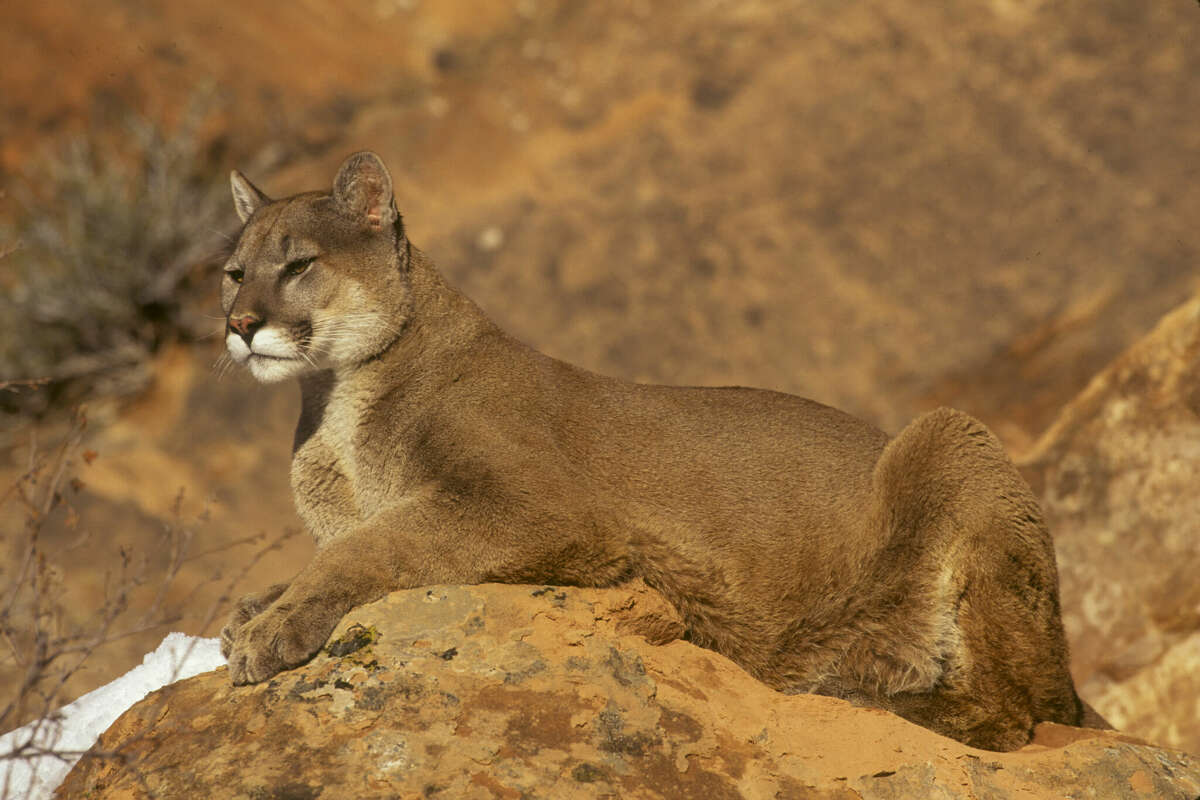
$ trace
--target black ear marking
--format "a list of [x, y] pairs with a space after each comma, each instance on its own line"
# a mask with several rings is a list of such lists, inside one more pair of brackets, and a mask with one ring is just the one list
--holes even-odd
[[239, 171], [235, 169], [231, 173], [230, 177], [232, 193], [236, 212], [244, 224], [255, 211], [271, 202], [270, 198], [255, 186]]
[[369, 151], [362, 151], [353, 154], [346, 159], [339, 169], [333, 183], [333, 196], [335, 203], [340, 210], [357, 221], [364, 227], [377, 232], [393, 224], [398, 216], [394, 205], [392, 181], [389, 173], [379, 156]]

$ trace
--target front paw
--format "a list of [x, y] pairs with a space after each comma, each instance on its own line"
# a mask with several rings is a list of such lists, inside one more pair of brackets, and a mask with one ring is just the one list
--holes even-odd
[[329, 620], [321, 613], [304, 613], [300, 610], [286, 607], [273, 606], [244, 624], [233, 634], [227, 661], [233, 685], [243, 685], [264, 681], [281, 671], [305, 663], [325, 644], [337, 620]]
[[268, 608], [288, 587], [288, 583], [279, 583], [259, 592], [248, 594], [238, 600], [220, 634], [220, 644], [222, 656], [228, 660], [232, 651], [233, 642], [242, 626]]

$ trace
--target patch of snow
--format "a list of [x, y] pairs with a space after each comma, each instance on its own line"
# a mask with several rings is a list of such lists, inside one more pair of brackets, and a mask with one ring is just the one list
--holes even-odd
[[[157, 649], [144, 657], [143, 663], [110, 683], [87, 694], [60, 709], [49, 719], [37, 721], [0, 736], [0, 798], [11, 799], [48, 800], [78, 759], [78, 755], [91, 747], [100, 735], [127, 709], [150, 693], [166, 685], [225, 665], [218, 639], [205, 639], [174, 632], [167, 635]], [[31, 745], [37, 749], [66, 755], [13, 756], [13, 752]]]

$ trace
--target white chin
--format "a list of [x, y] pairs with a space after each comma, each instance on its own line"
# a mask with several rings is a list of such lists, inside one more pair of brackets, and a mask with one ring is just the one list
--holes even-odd
[[302, 359], [288, 359], [274, 358], [251, 354], [245, 362], [254, 378], [263, 383], [272, 383], [281, 381], [298, 375], [304, 371], [305, 363]]

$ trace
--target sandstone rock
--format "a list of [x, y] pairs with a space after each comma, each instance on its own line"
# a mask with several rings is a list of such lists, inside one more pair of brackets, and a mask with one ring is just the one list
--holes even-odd
[[96, 752], [120, 752], [121, 758], [85, 757], [68, 778], [57, 796], [100, 798], [183, 797], [274, 798], [392, 797], [491, 798], [739, 798], [1195, 797], [1200, 791], [1200, 761], [1114, 734], [1043, 725], [1037, 744], [1007, 755], [970, 749], [878, 710], [857, 708], [834, 698], [774, 693], [721, 656], [678, 640], [655, 646], [632, 631], [649, 631], [655, 641], [669, 640], [681, 631], [678, 620], [657, 594], [637, 585], [610, 590], [485, 585], [400, 591], [347, 615], [324, 652], [307, 665], [259, 686], [233, 688], [224, 669], [167, 687], [131, 709], [102, 737]]
[[1064, 621], [1073, 650], [1073, 665], [1080, 693], [1116, 726], [1170, 745], [1200, 753], [1200, 368], [1200, 296], [1164, 317], [1158, 326], [1097, 376], [1081, 395], [1068, 406], [1025, 461], [1024, 468], [1040, 498], [1056, 542], [1061, 578]]

